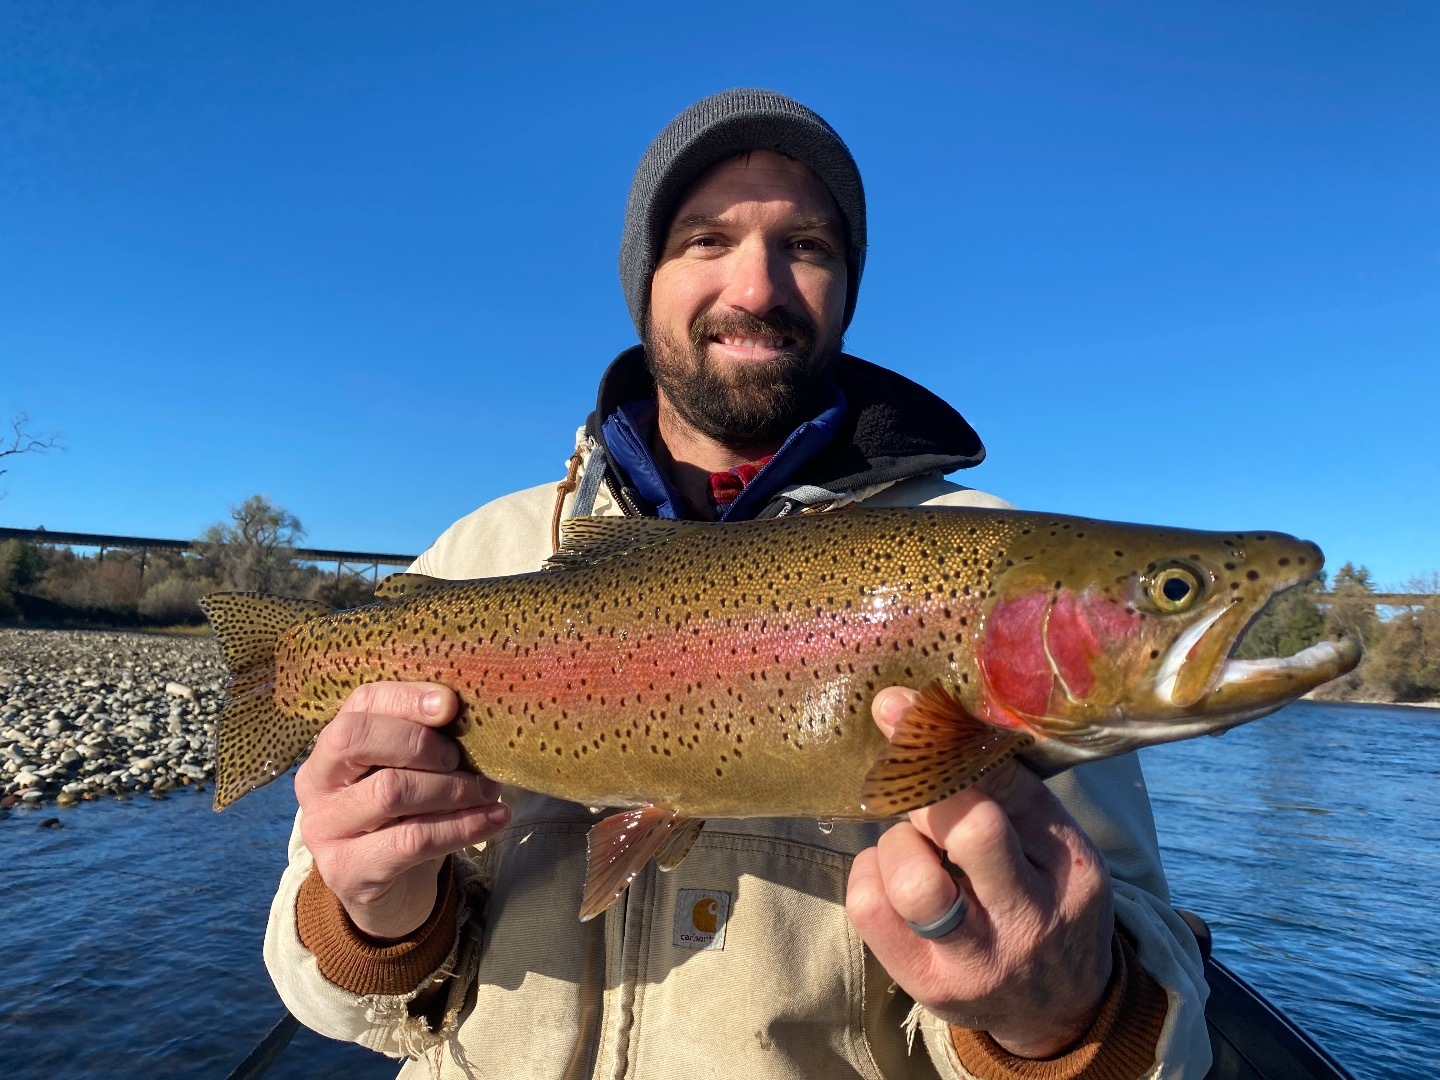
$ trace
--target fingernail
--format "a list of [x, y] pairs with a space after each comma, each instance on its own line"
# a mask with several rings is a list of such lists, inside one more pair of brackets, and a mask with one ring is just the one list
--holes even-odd
[[445, 695], [439, 690], [427, 693], [422, 700], [422, 710], [431, 717], [439, 716], [442, 712], [445, 704]]
[[880, 711], [884, 720], [893, 725], [898, 723], [903, 716], [908, 706], [907, 700], [900, 694], [891, 693], [882, 698]]

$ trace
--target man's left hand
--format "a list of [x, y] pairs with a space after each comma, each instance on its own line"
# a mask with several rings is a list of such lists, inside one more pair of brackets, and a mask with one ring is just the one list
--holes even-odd
[[[891, 977], [915, 1000], [952, 1025], [986, 1031], [1006, 1051], [1025, 1058], [1044, 1058], [1065, 1051], [1090, 1028], [1104, 995], [1112, 970], [1113, 905], [1109, 872], [1099, 851], [1056, 798], [1027, 768], [1008, 763], [965, 791], [909, 815], [856, 857], [849, 879], [846, 909], [853, 925]], [[888, 737], [916, 694], [895, 686], [876, 695], [873, 710], [876, 721]], [[954, 903], [958, 889], [963, 890], [969, 906], [958, 928], [934, 941], [919, 937], [906, 922], [925, 926], [939, 921]], [[942, 854], [964, 874], [957, 880], [942, 862]]]

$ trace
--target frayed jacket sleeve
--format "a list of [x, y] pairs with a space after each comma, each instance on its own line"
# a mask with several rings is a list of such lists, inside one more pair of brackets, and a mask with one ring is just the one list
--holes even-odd
[[[385, 987], [396, 992], [354, 993], [326, 977], [323, 961], [302, 942], [296, 912], [307, 892], [309, 906], [323, 905], [328, 892], [314, 871], [313, 860], [301, 841], [298, 812], [289, 845], [289, 862], [273, 900], [264, 945], [264, 960], [277, 992], [291, 1013], [309, 1028], [334, 1039], [354, 1042], [392, 1057], [420, 1057], [442, 1043], [454, 1025], [458, 1009], [448, 999], [438, 1026], [411, 1014], [410, 1004], [421, 992], [448, 982], [454, 990], [446, 997], [458, 999], [478, 955], [478, 942], [468, 942], [469, 916], [478, 890], [467, 888], [466, 863], [456, 860], [441, 878], [446, 888], [431, 922], [445, 921], [448, 925], [424, 928], [445, 936], [430, 952], [439, 959], [422, 963], [426, 970], [408, 987]], [[362, 953], [395, 951], [351, 948], [345, 951], [353, 963], [363, 958]]]

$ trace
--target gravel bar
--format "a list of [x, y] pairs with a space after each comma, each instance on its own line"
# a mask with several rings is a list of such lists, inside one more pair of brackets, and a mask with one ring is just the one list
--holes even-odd
[[213, 780], [215, 725], [223, 701], [226, 674], [215, 640], [209, 636], [173, 636], [127, 632], [0, 628], [0, 807], [54, 803], [62, 806], [106, 797], [125, 798], [143, 794], [158, 798], [181, 787], [203, 787]]

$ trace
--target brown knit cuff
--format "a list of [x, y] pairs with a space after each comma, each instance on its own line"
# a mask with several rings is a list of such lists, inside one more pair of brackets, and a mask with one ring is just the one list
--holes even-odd
[[1050, 1059], [1025, 1059], [1007, 1053], [987, 1033], [950, 1026], [952, 1046], [966, 1068], [981, 1080], [1137, 1080], [1153, 1067], [1156, 1047], [1168, 1010], [1168, 995], [1141, 966], [1132, 941], [1117, 928], [1112, 947], [1114, 966], [1106, 996], [1092, 1026], [1071, 1050]]
[[315, 868], [301, 885], [296, 903], [297, 932], [303, 944], [315, 955], [321, 972], [329, 982], [357, 995], [404, 994], [416, 990], [426, 978], [443, 965], [453, 946], [456, 928], [458, 895], [451, 858], [445, 859], [437, 885], [437, 904], [425, 923], [407, 936], [383, 943], [359, 931]]

